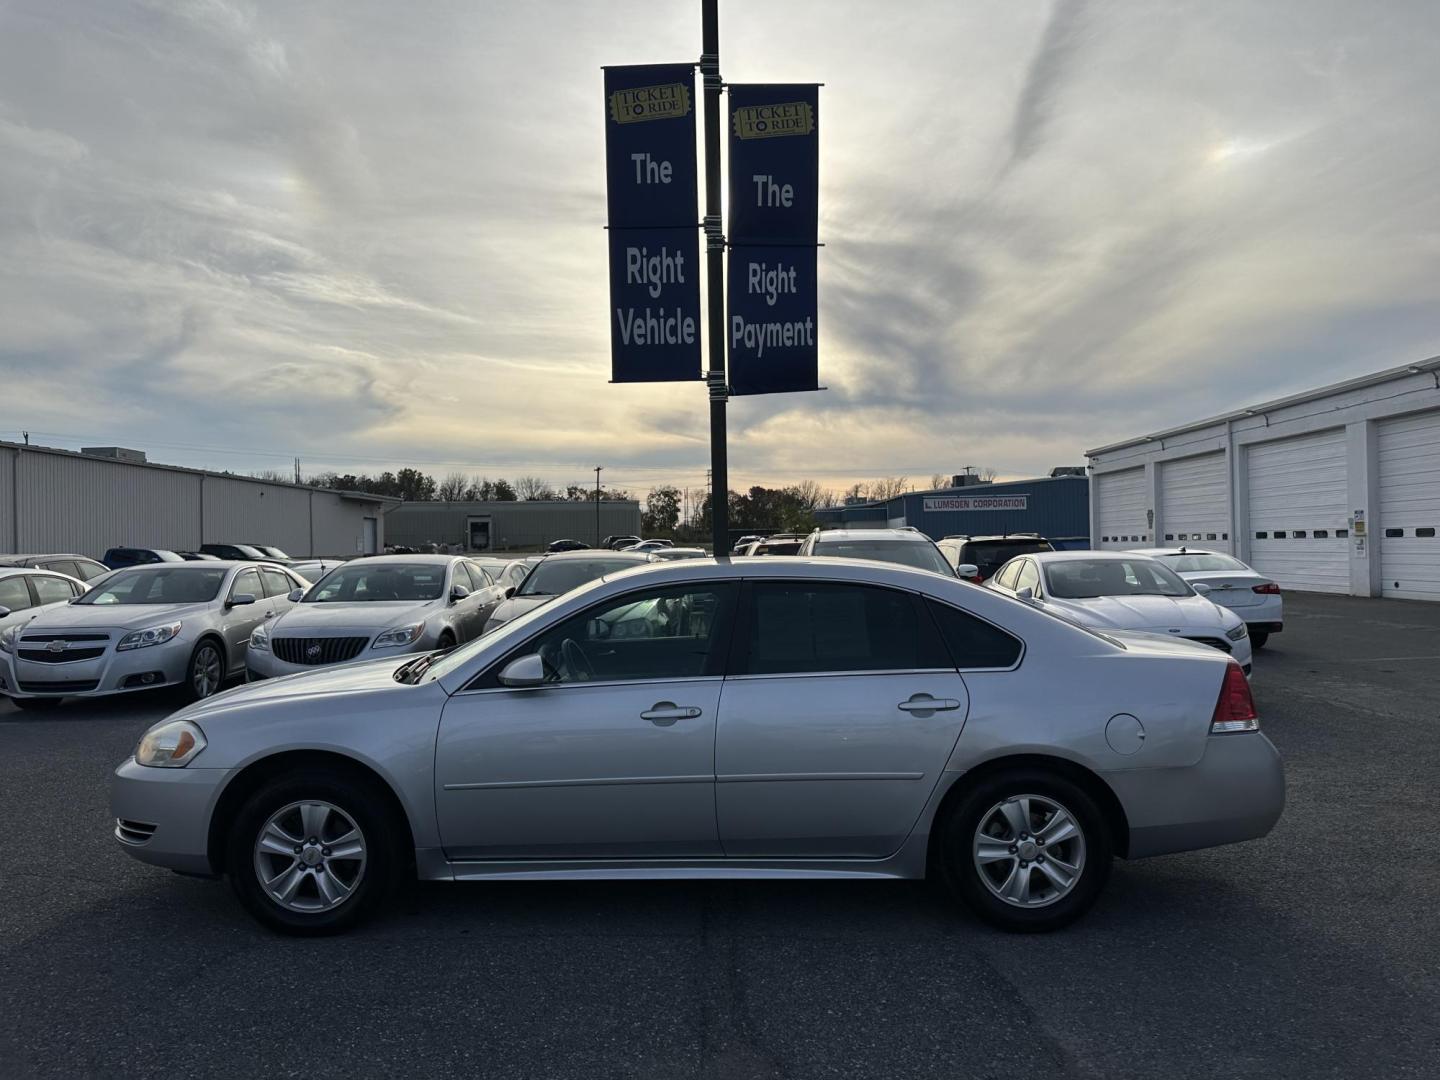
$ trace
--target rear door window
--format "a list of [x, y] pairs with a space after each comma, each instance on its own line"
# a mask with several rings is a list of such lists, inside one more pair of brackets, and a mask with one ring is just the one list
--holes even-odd
[[33, 606], [30, 592], [26, 585], [25, 578], [19, 575], [0, 578], [0, 607], [8, 608], [12, 612], [24, 610]]
[[37, 574], [30, 576], [29, 580], [38, 603], [42, 605], [69, 601], [77, 594], [77, 590], [69, 582], [57, 577], [51, 577]]
[[40, 568], [48, 570], [75, 578], [80, 578], [80, 572], [79, 568], [74, 560], [52, 560], [40, 564]]

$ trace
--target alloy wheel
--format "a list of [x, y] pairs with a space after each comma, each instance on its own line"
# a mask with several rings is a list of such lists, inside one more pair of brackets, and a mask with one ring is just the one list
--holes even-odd
[[272, 814], [261, 829], [254, 846], [253, 866], [260, 886], [272, 902], [289, 911], [306, 914], [329, 911], [349, 900], [361, 882], [367, 865], [366, 840], [352, 816], [331, 803], [316, 799], [291, 803]]
[[974, 836], [972, 854], [976, 872], [989, 891], [1007, 904], [1027, 908], [1042, 908], [1058, 902], [1074, 889], [1084, 871], [1086, 851], [1084, 834], [1074, 814], [1056, 800], [1046, 796], [1023, 793], [996, 804], [982, 816]]
[[220, 655], [213, 645], [204, 645], [196, 653], [191, 672], [191, 685], [196, 698], [207, 698], [217, 692], [222, 682], [222, 664]]

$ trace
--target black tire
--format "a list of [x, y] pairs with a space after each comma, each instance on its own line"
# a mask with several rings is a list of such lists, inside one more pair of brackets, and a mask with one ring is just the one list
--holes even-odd
[[1249, 635], [1251, 643], [1253, 649], [1264, 648], [1269, 638], [1269, 632], [1253, 632]]
[[[226, 677], [227, 664], [223, 648], [213, 639], [207, 637], [200, 640], [196, 645], [186, 666], [184, 681], [177, 688], [179, 699], [185, 703], [192, 703], [213, 695], [223, 688]], [[214, 688], [207, 693], [201, 693], [197, 686], [197, 668], [207, 650], [219, 663], [219, 679]]]
[[437, 640], [437, 649], [443, 652], [447, 652], [454, 649], [457, 643], [454, 634], [447, 629], [441, 632]]
[[[1062, 775], [1039, 768], [1020, 768], [987, 776], [952, 803], [942, 822], [938, 822], [936, 858], [942, 878], [952, 893], [987, 923], [1010, 932], [1044, 932], [1058, 929], [1076, 920], [1095, 903], [1109, 876], [1113, 854], [1113, 839], [1095, 800], [1082, 788]], [[1078, 828], [1084, 852], [1078, 878], [1068, 892], [1043, 905], [1021, 906], [1001, 898], [985, 883], [973, 853], [979, 827], [1002, 802], [1021, 796], [1037, 796], [1054, 802], [1068, 811]], [[1035, 862], [1026, 866], [1043, 891], [1053, 887]], [[1018, 871], [1018, 866], [996, 862], [995, 876]]]
[[63, 699], [59, 698], [11, 698], [12, 703], [21, 709], [29, 711], [49, 711], [58, 707]]
[[[277, 777], [261, 787], [245, 801], [230, 824], [226, 850], [227, 873], [240, 902], [259, 922], [277, 932], [298, 936], [323, 936], [347, 931], [374, 915], [392, 894], [400, 870], [408, 864], [403, 849], [405, 832], [393, 818], [386, 797], [372, 784], [341, 771], [312, 769]], [[256, 870], [255, 845], [271, 816], [291, 804], [310, 800], [327, 802], [352, 819], [364, 839], [365, 860], [349, 895], [336, 906], [323, 911], [298, 912], [282, 906], [267, 893]], [[302, 884], [296, 895], [307, 888], [318, 897], [318, 887]]]

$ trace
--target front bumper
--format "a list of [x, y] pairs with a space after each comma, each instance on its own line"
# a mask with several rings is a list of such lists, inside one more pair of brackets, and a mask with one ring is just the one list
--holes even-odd
[[1193, 766], [1159, 769], [1134, 769], [1108, 773], [1106, 777], [1124, 807], [1130, 827], [1128, 857], [1136, 858], [1222, 845], [1266, 836], [1280, 818], [1285, 804], [1284, 768], [1278, 751], [1262, 732], [1209, 736], [1203, 758]]
[[155, 689], [184, 683], [193, 642], [177, 640], [153, 647], [116, 652], [111, 644], [103, 655], [89, 660], [61, 663], [45, 663], [23, 660], [12, 653], [0, 653], [0, 692], [18, 698], [67, 697], [94, 697]]
[[231, 770], [188, 767], [171, 769], [140, 766], [131, 757], [116, 769], [111, 784], [111, 811], [116, 820], [115, 837], [120, 846], [136, 859], [184, 873], [209, 876], [219, 872], [209, 861], [209, 825], [218, 797]]

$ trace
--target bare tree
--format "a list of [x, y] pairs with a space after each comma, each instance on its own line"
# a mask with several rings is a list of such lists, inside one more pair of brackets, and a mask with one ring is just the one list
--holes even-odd
[[293, 484], [295, 480], [294, 474], [280, 470], [272, 469], [263, 469], [250, 472], [250, 476], [257, 479], [273, 482]]
[[442, 479], [437, 488], [436, 498], [441, 501], [464, 501], [471, 482], [462, 472], [450, 472]]
[[558, 497], [553, 487], [541, 478], [533, 476], [522, 476], [515, 479], [514, 486], [520, 499], [528, 501], [539, 500], [550, 500]]
[[998, 470], [993, 467], [982, 467], [981, 472], [981, 479], [988, 482], [993, 482], [998, 474]]
[[876, 479], [868, 488], [869, 498], [874, 501], [884, 501], [895, 497], [909, 490], [909, 478], [903, 477], [891, 477]]
[[942, 489], [950, 487], [952, 478], [950, 475], [936, 473], [931, 475], [930, 484], [932, 489]]
[[831, 507], [835, 505], [836, 499], [834, 492], [821, 486], [816, 480], [803, 480], [794, 485], [791, 489], [794, 493], [796, 498], [803, 507], [808, 510]]

